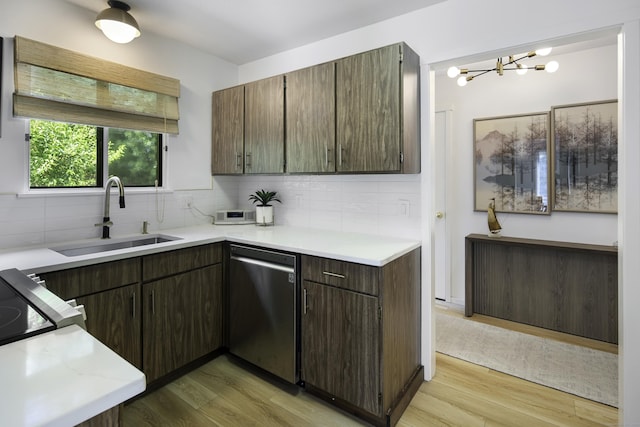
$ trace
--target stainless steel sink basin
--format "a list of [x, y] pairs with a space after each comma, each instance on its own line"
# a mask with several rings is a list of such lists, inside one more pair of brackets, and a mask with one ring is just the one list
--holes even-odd
[[151, 245], [178, 240], [180, 240], [179, 237], [157, 234], [153, 234], [133, 238], [121, 239], [112, 239], [103, 241], [96, 243], [94, 242], [81, 245], [59, 247], [50, 249], [63, 255], [70, 257], [89, 254], [142, 246]]

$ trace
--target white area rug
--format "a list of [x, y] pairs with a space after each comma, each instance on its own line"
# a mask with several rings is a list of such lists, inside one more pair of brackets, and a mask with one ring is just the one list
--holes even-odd
[[436, 351], [540, 384], [612, 406], [618, 407], [618, 360], [617, 355], [509, 330], [442, 313], [436, 313]]

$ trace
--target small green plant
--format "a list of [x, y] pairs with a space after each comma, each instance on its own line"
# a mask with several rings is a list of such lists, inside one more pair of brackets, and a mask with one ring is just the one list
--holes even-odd
[[276, 197], [278, 192], [272, 191], [266, 191], [262, 189], [255, 192], [254, 194], [250, 195], [249, 200], [254, 204], [258, 203], [258, 206], [271, 206], [270, 203], [273, 202], [278, 202], [282, 203], [280, 199]]

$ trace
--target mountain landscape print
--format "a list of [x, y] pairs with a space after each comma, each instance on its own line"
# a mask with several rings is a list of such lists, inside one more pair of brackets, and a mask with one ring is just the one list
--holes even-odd
[[474, 120], [474, 156], [475, 211], [486, 211], [491, 200], [495, 198], [495, 211], [500, 212], [511, 212], [545, 214], [549, 214], [549, 151], [549, 112], [531, 114], [499, 117]]

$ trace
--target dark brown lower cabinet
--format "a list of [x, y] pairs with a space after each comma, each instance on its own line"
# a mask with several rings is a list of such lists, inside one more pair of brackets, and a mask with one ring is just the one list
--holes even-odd
[[142, 356], [140, 344], [141, 322], [141, 309], [140, 284], [136, 284], [110, 290], [83, 297], [77, 299], [78, 304], [84, 305], [87, 313], [86, 327], [89, 333], [139, 369], [142, 369]]
[[85, 306], [87, 331], [132, 364], [144, 372], [148, 383], [222, 347], [222, 244], [211, 244], [76, 268], [40, 274], [50, 290], [65, 300], [73, 298]]
[[143, 319], [143, 367], [149, 383], [217, 349], [222, 344], [222, 266], [218, 264], [143, 284]]
[[301, 379], [309, 391], [375, 425], [395, 425], [423, 380], [423, 369], [420, 358], [420, 249], [417, 249], [381, 267], [377, 267], [303, 255], [302, 267], [301, 364]]
[[302, 336], [302, 347], [304, 351], [302, 366], [305, 382], [343, 400], [351, 403], [373, 414], [381, 415], [381, 394], [379, 377], [380, 365], [380, 320], [378, 316], [378, 297], [358, 293], [312, 282], [304, 281], [307, 305], [304, 315], [304, 332]]
[[64, 300], [75, 298], [78, 303], [85, 306], [87, 331], [111, 349], [138, 368], [142, 368], [142, 354], [140, 344], [141, 321], [140, 288], [140, 258], [134, 258], [39, 274], [50, 290]]

